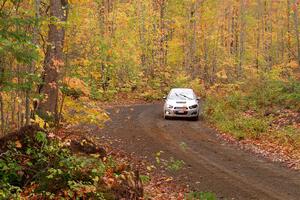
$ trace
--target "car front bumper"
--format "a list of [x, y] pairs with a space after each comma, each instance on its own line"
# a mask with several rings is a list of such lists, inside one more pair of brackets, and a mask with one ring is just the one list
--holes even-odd
[[198, 108], [192, 109], [180, 110], [182, 109], [172, 109], [168, 108], [164, 110], [164, 116], [169, 117], [188, 117], [186, 118], [193, 117], [197, 117], [199, 114], [199, 110]]

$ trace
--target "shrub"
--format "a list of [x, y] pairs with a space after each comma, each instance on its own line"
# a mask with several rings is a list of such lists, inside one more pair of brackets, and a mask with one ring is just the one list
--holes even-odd
[[[299, 81], [292, 80], [288, 81], [274, 80], [263, 80], [260, 82], [252, 84], [247, 94], [246, 98], [248, 102], [254, 102], [260, 108], [262, 108], [278, 106], [287, 108], [298, 109], [300, 108], [300, 85]], [[248, 82], [246, 85], [250, 85]]]
[[107, 166], [100, 160], [91, 156], [85, 157], [77, 156], [73, 156], [69, 150], [56, 140], [48, 140], [45, 133], [41, 132], [37, 132], [34, 139], [28, 137], [23, 141], [10, 142], [6, 151], [0, 155], [0, 199], [15, 199], [19, 197], [21, 192], [27, 195], [39, 197], [45, 199], [51, 198], [51, 196], [59, 195], [64, 196], [67, 194], [70, 198], [83, 196], [87, 197], [100, 199], [107, 191], [103, 190], [104, 187], [97, 187], [102, 184], [101, 177], [103, 176]]
[[65, 99], [63, 113], [64, 121], [65, 121], [70, 124], [74, 125], [83, 124], [92, 124], [98, 126], [102, 126], [106, 120], [107, 121], [109, 119], [108, 115], [101, 109], [99, 107], [96, 103], [97, 102], [88, 101], [84, 101], [84, 99], [77, 100], [71, 99], [73, 98], [66, 97]]
[[83, 95], [83, 92], [81, 90], [73, 88], [68, 87], [70, 86], [64, 85], [60, 88], [62, 93], [67, 96], [71, 97], [75, 99], [77, 99]]
[[[287, 81], [264, 78], [265, 79], [249, 80], [241, 83], [237, 90], [228, 90], [226, 86], [222, 87], [227, 91], [226, 95], [221, 95], [217, 92], [210, 92], [210, 95], [208, 96], [204, 105], [204, 116], [210, 121], [223, 131], [228, 132], [235, 136], [237, 138], [242, 139], [246, 137], [252, 137], [257, 138], [262, 134], [268, 132], [272, 119], [272, 115], [266, 115], [267, 112], [275, 113], [276, 110], [285, 109], [292, 109], [297, 112], [300, 108], [300, 83], [294, 80]], [[283, 139], [289, 138], [296, 143], [300, 138], [296, 136], [296, 130], [292, 129], [284, 129], [275, 135], [281, 135]]]

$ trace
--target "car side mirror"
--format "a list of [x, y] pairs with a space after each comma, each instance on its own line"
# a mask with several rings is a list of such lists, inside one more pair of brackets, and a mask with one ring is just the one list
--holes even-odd
[[198, 102], [201, 98], [202, 97], [197, 97]]
[[168, 98], [165, 96], [162, 98], [165, 100]]

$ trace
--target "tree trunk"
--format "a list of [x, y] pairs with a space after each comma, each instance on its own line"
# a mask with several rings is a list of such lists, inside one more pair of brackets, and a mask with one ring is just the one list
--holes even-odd
[[[33, 37], [33, 44], [36, 45], [38, 44], [38, 35], [39, 30], [38, 26], [39, 26], [38, 22], [40, 15], [40, 0], [35, 0], [34, 5], [35, 3], [35, 19], [36, 21], [34, 26]], [[29, 89], [27, 89], [25, 93], [25, 117], [26, 121], [25, 124], [28, 125], [30, 124], [30, 118], [31, 114], [30, 107], [30, 100], [31, 88]], [[30, 74], [34, 73], [35, 66], [35, 62], [34, 62], [29, 66], [28, 73]], [[33, 81], [29, 78], [28, 81], [30, 83]]]
[[5, 133], [5, 123], [4, 108], [4, 104], [2, 94], [0, 91], [0, 110], [1, 120], [0, 118], [1, 122], [1, 129], [2, 137]]
[[60, 25], [56, 22], [65, 22], [67, 19], [67, 9], [68, 3], [64, 0], [50, 0], [50, 17], [55, 19], [55, 23], [53, 20], [49, 25], [48, 40], [49, 45], [47, 46], [47, 50], [44, 63], [44, 82], [40, 89], [40, 91], [44, 96], [45, 99], [41, 102], [38, 110], [40, 114], [45, 117], [51, 117], [51, 119], [57, 119], [57, 111], [58, 97], [59, 85], [58, 87], [59, 72], [60, 68], [64, 65], [63, 53], [63, 49], [64, 43], [65, 31], [64, 27]]
[[164, 69], [162, 68], [166, 65], [167, 49], [167, 36], [165, 24], [165, 20], [166, 4], [167, 3], [166, 0], [160, 0], [158, 4], [159, 4], [159, 25], [160, 35], [159, 44], [160, 48], [159, 57], [159, 63], [160, 69]]
[[300, 65], [300, 46], [299, 31], [298, 24], [299, 24], [298, 20], [299, 22], [298, 17], [298, 1], [296, 0], [294, 0], [294, 25], [297, 43], [297, 60], [299, 67]]
[[146, 48], [147, 50], [145, 35], [145, 22], [144, 5], [142, 0], [138, 0], [137, 3], [137, 8], [139, 23], [139, 41], [141, 49], [140, 59], [141, 63], [141, 69], [143, 69], [143, 70], [147, 68], [146, 63]]
[[15, 92], [14, 94], [12, 91], [11, 96], [11, 126], [12, 124], [13, 128], [16, 128], [15, 116], [16, 114], [16, 100], [17, 96]]
[[291, 24], [290, 26], [291, 22], [290, 23], [291, 19], [290, 21], [291, 7], [291, 0], [287, 0], [287, 42], [288, 58], [288, 62], [290, 62], [292, 57], [291, 52]]
[[4, 135], [5, 120], [4, 113], [4, 104], [2, 94], [3, 86], [4, 82], [4, 78], [5, 74], [4, 76], [5, 70], [3, 60], [1, 59], [4, 59], [0, 57], [0, 121], [1, 125], [0, 127], [2, 135]]
[[244, 50], [245, 32], [244, 28], [245, 30], [245, 2], [244, 0], [240, 0], [240, 36], [239, 53], [239, 58], [238, 73], [238, 77], [239, 79], [242, 75], [242, 71], [244, 55]]
[[186, 40], [187, 46], [185, 49], [185, 67], [187, 70], [192, 76], [192, 78], [195, 78], [197, 74], [195, 73], [196, 71], [196, 58], [197, 30], [198, 7], [200, 3], [199, 0], [197, 0], [192, 2], [189, 6], [188, 14], [189, 18], [188, 17], [189, 22], [187, 26], [186, 35]]

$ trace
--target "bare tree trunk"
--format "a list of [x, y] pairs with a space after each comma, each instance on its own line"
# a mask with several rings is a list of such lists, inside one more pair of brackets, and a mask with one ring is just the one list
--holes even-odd
[[0, 58], [0, 119], [1, 125], [0, 127], [2, 135], [4, 135], [5, 130], [4, 129], [5, 125], [4, 108], [4, 104], [2, 95], [2, 91], [4, 82], [4, 76], [5, 70], [3, 61], [1, 57]]
[[297, 43], [297, 59], [299, 67], [300, 65], [300, 46], [299, 31], [298, 24], [299, 24], [298, 20], [299, 22], [298, 17], [298, 0], [294, 0], [294, 25]]
[[11, 96], [11, 125], [15, 128], [16, 128], [15, 125], [16, 125], [15, 121], [16, 109], [16, 97], [17, 97], [16, 93], [13, 93], [12, 91]]
[[[115, 33], [115, 23], [114, 25], [115, 19], [114, 6], [115, 2], [111, 0], [103, 0], [98, 2], [99, 10], [98, 18], [99, 22], [100, 34], [101, 39], [110, 49], [112, 46], [112, 44]], [[108, 88], [110, 83], [110, 77], [108, 74], [109, 67], [108, 69], [105, 65], [106, 62], [110, 62], [111, 56], [106, 54], [104, 54], [105, 58], [103, 57], [102, 61], [99, 63], [100, 65], [101, 85], [102, 89], [106, 92]], [[112, 19], [109, 18], [110, 14], [111, 12], [112, 14]]]
[[147, 68], [146, 63], [146, 51], [147, 45], [146, 47], [145, 32], [145, 18], [143, 1], [142, 0], [138, 0], [137, 3], [137, 8], [139, 23], [139, 36], [141, 51], [140, 59], [141, 63], [141, 69], [145, 69]]
[[0, 108], [1, 122], [1, 129], [2, 137], [5, 133], [5, 123], [4, 108], [4, 104], [2, 94], [0, 91]]
[[[35, 3], [35, 19], [36, 21], [34, 26], [33, 37], [33, 44], [36, 45], [38, 44], [38, 23], [40, 12], [40, 0], [35, 0], [34, 5]], [[28, 125], [30, 124], [30, 118], [31, 114], [30, 107], [30, 100], [31, 88], [30, 88], [25, 91], [25, 120], [26, 118], [25, 124]], [[34, 61], [29, 67], [28, 72], [30, 74], [34, 73], [35, 63]], [[29, 85], [32, 81], [31, 78], [29, 78], [28, 81]]]
[[204, 40], [203, 38], [204, 45], [203, 43], [204, 49], [204, 61], [205, 61], [204, 65], [204, 69], [203, 78], [205, 82], [205, 84], [208, 84], [209, 80], [208, 64], [208, 46], [206, 37], [204, 34]]
[[261, 0], [257, 0], [257, 19], [256, 17], [257, 22], [256, 35], [257, 33], [256, 42], [256, 56], [255, 63], [257, 70], [260, 68], [259, 57], [260, 53], [261, 39], [262, 41], [261, 36], [261, 27], [262, 11], [262, 4]]
[[239, 79], [242, 75], [242, 73], [244, 54], [244, 50], [245, 30], [245, 0], [240, 0], [240, 18], [241, 16], [240, 23], [240, 36], [239, 53], [239, 58], [238, 73], [238, 77]]
[[231, 16], [231, 25], [230, 29], [231, 27], [230, 32], [231, 30], [230, 35], [231, 39], [230, 40], [230, 52], [231, 54], [235, 54], [236, 53], [235, 50], [235, 39], [234, 35], [235, 35], [234, 33], [236, 32], [235, 25], [235, 11], [236, 9], [233, 5]]
[[190, 7], [188, 11], [188, 18], [189, 22], [187, 26], [186, 35], [186, 40], [185, 55], [185, 67], [187, 70], [192, 76], [193, 79], [197, 75], [196, 72], [196, 58], [197, 30], [198, 7], [200, 3], [199, 0], [196, 0], [191, 3], [189, 7]]
[[288, 57], [288, 61], [290, 62], [292, 58], [291, 51], [291, 27], [290, 23], [291, 24], [290, 20], [291, 16], [290, 17], [291, 13], [291, 0], [287, 0], [287, 35], [288, 33], [287, 38], [287, 43]]
[[161, 68], [162, 68], [164, 61], [164, 45], [165, 35], [164, 30], [165, 32], [164, 27], [164, 22], [165, 6], [165, 2], [166, 1], [162, 0], [160, 6], [160, 27], [159, 25], [160, 29], [160, 50], [159, 63], [161, 64], [159, 64]]
[[228, 54], [232, 53], [231, 52], [231, 32], [230, 34], [231, 28], [231, 15], [230, 17], [231, 12], [230, 8], [227, 8], [225, 11], [225, 18], [227, 18], [226, 23], [227, 21], [226, 34], [226, 45]]
[[30, 92], [29, 90], [31, 89], [27, 89], [25, 93], [25, 125], [29, 125], [30, 123]]
[[162, 70], [165, 65], [166, 65], [167, 53], [167, 31], [165, 25], [165, 16], [167, 0], [158, 0], [157, 3], [159, 7], [159, 66]]
[[261, 3], [261, 31], [262, 31], [261, 34], [261, 51], [262, 49], [261, 53], [265, 59], [265, 53], [267, 52], [266, 49], [265, 43], [267, 35], [266, 32], [266, 1], [264, 0]]
[[[40, 114], [45, 117], [50, 117], [53, 119], [57, 120], [58, 101], [58, 97], [59, 85], [58, 86], [59, 72], [60, 68], [64, 65], [63, 53], [64, 39], [65, 35], [65, 31], [64, 27], [55, 22], [51, 22], [49, 26], [48, 39], [48, 44], [47, 51], [44, 63], [44, 82], [39, 91], [45, 96], [45, 99], [41, 102], [38, 110]], [[64, 22], [67, 20], [67, 16], [68, 2], [64, 0], [50, 0], [50, 15], [52, 19], [54, 18], [60, 22]]]
[[[21, 127], [21, 115], [22, 109], [20, 101], [17, 101], [17, 129], [20, 129]], [[16, 74], [17, 72], [17, 84], [20, 85], [21, 83], [20, 72], [21, 74], [20, 66], [18, 63], [17, 65], [16, 68], [17, 66], [16, 72], [17, 70]], [[16, 95], [20, 100], [21, 96], [21, 91], [17, 90], [16, 93]]]
[[267, 62], [266, 70], [271, 70], [273, 65], [272, 44], [273, 46], [273, 31], [272, 14], [272, 8], [273, 4], [272, 1], [265, 1], [265, 30], [267, 33], [266, 39], [265, 42], [265, 58]]

